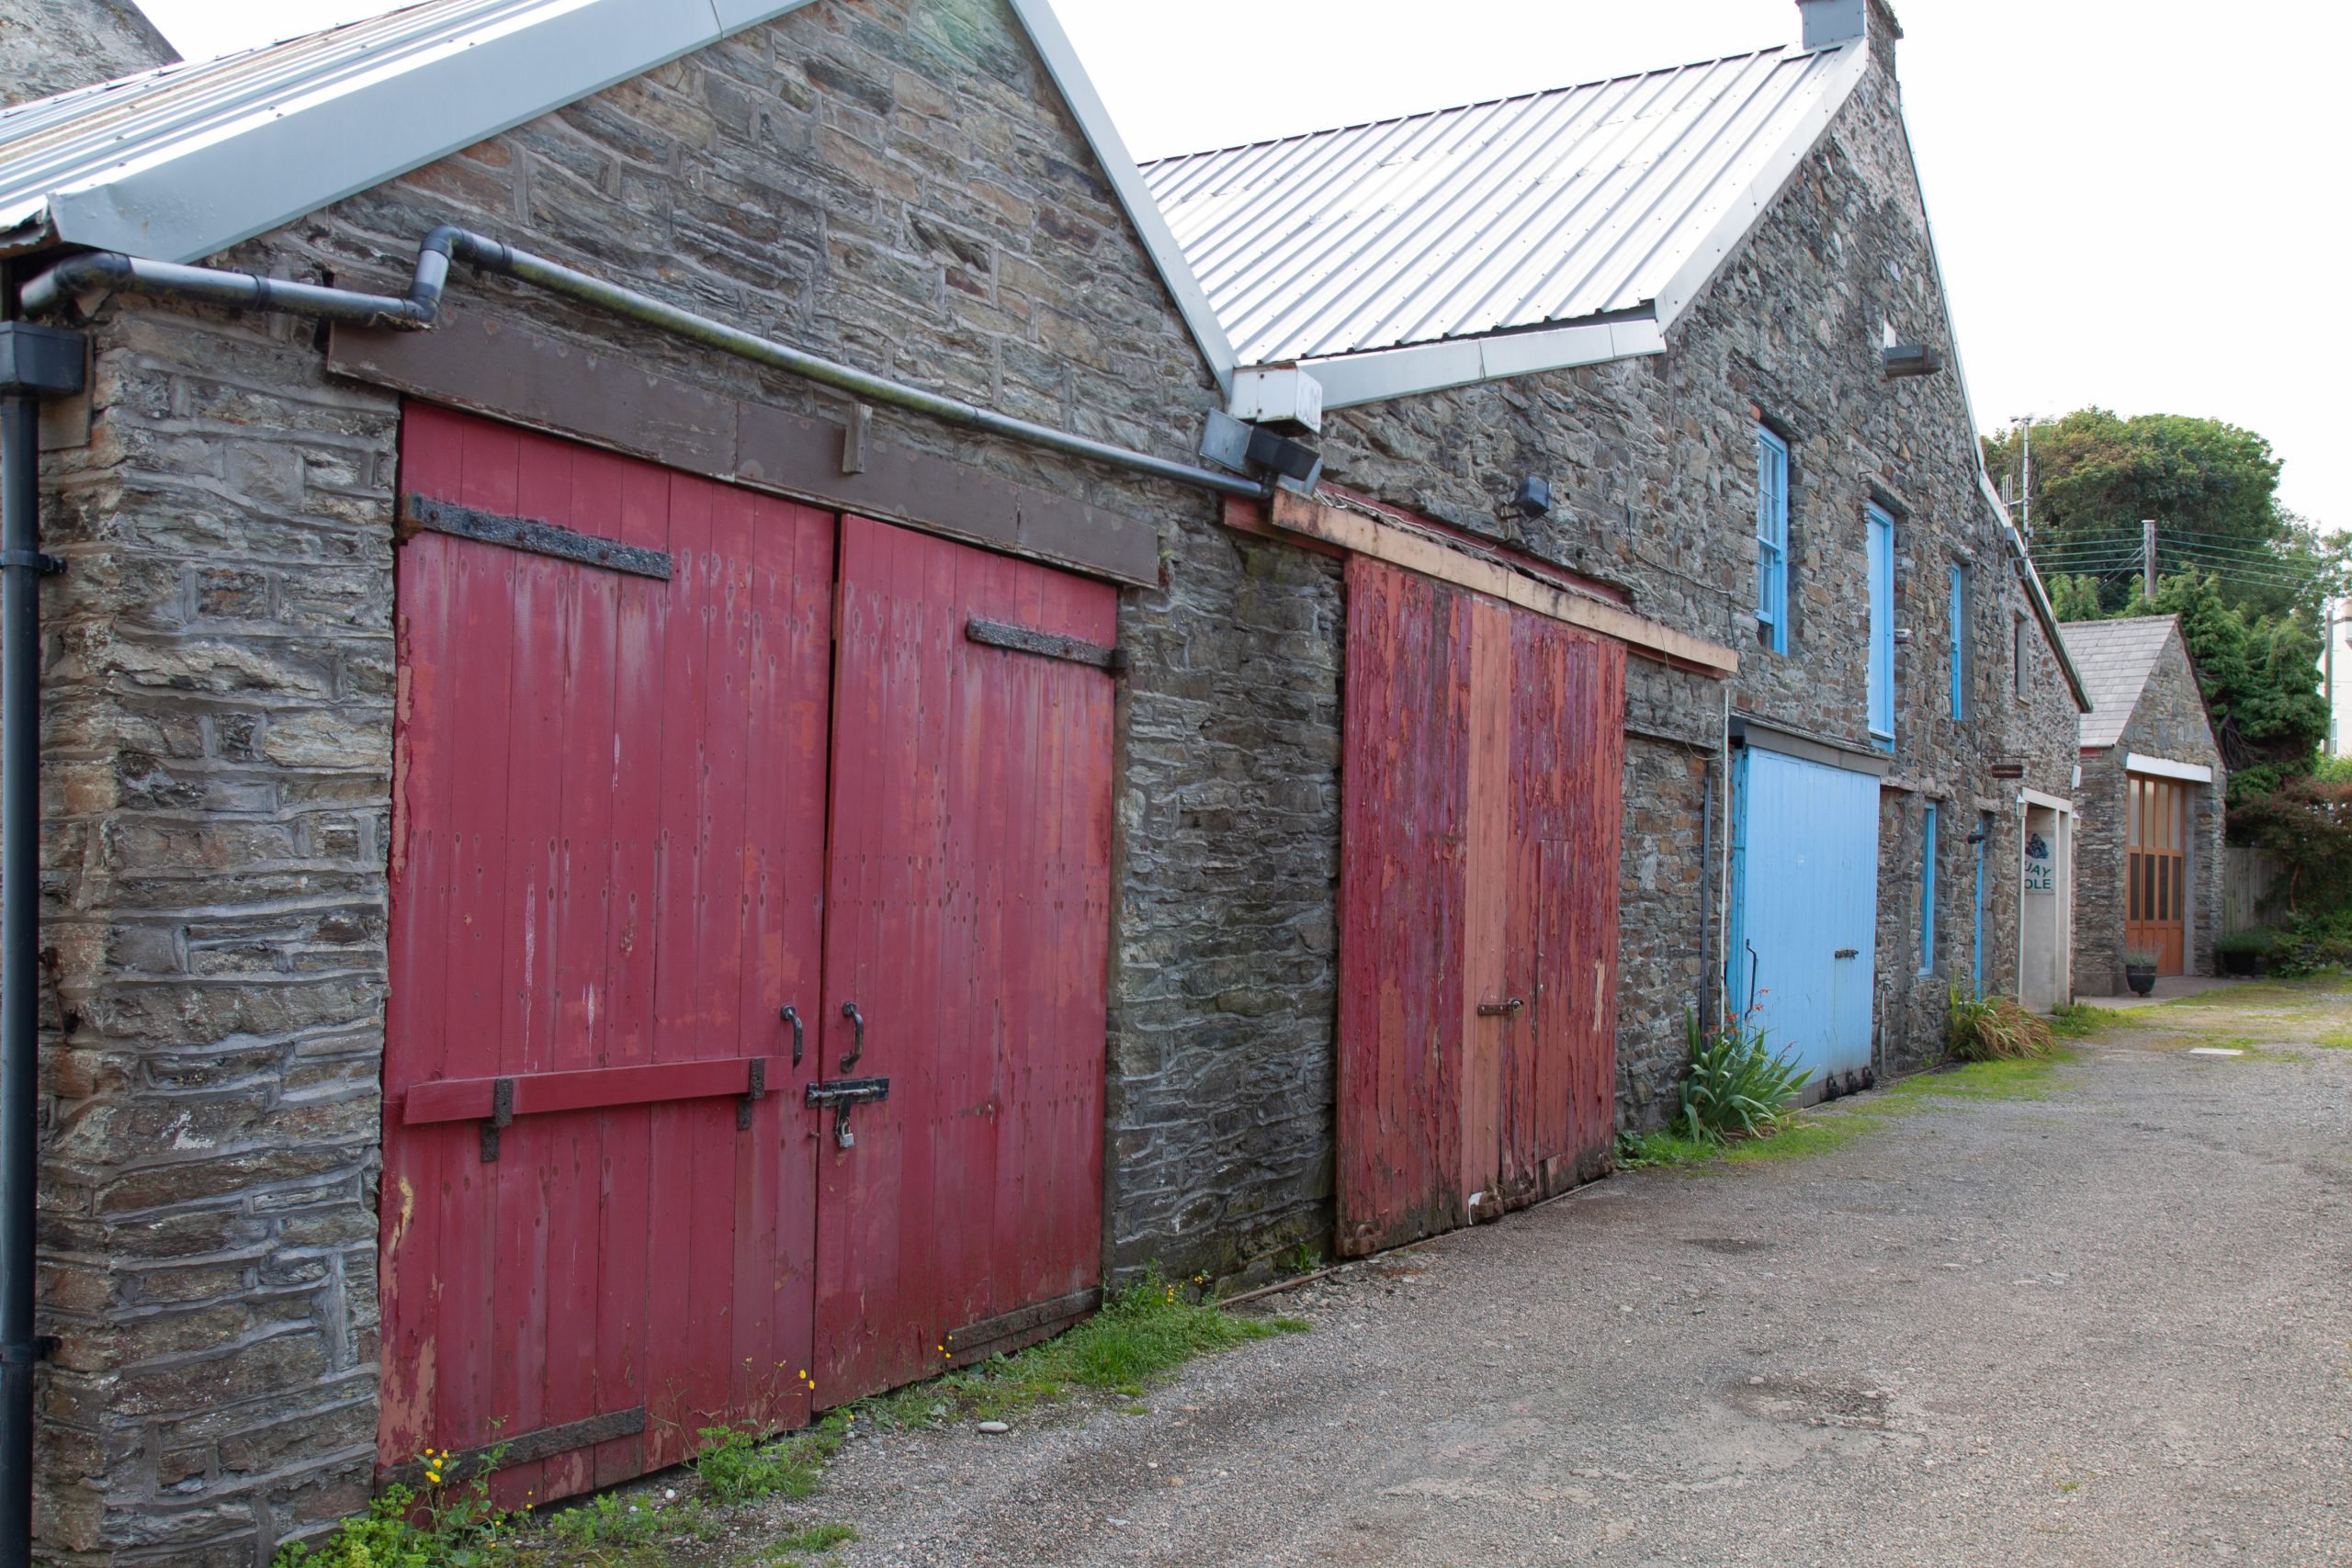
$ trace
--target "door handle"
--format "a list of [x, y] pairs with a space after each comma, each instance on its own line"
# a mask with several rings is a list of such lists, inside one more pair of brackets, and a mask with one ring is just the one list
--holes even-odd
[[1859, 948], [1838, 948], [1833, 955], [1836, 960], [1842, 960], [1859, 957]]
[[1525, 1006], [1524, 998], [1514, 997], [1501, 1002], [1481, 1002], [1476, 1010], [1478, 1015], [1484, 1017], [1509, 1017], [1517, 1015]]
[[841, 1059], [839, 1070], [846, 1072], [852, 1069], [862, 1057], [864, 1042], [865, 1021], [854, 1001], [845, 1001], [842, 1007], [842, 1016], [853, 1022], [854, 1030], [854, 1047]]
[[802, 1062], [804, 1024], [794, 1005], [785, 1005], [780, 1011], [780, 1020], [790, 1025], [793, 1034], [792, 1063], [796, 1067]]

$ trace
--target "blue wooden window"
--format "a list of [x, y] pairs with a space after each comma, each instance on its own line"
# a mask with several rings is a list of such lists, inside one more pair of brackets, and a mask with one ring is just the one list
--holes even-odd
[[1921, 947], [1920, 970], [1923, 975], [1932, 973], [1935, 965], [1938, 835], [1938, 807], [1930, 802], [1925, 808], [1922, 860]]
[[1789, 455], [1786, 444], [1770, 430], [1758, 427], [1758, 492], [1757, 513], [1758, 564], [1757, 618], [1768, 634], [1770, 649], [1784, 654], [1788, 648], [1788, 615], [1787, 602], [1789, 511]]
[[1894, 525], [1892, 517], [1873, 505], [1867, 513], [1869, 626], [1868, 722], [1871, 735], [1890, 748], [1894, 738]]
[[1968, 624], [1965, 571], [1961, 566], [1950, 567], [1949, 608], [1950, 713], [1954, 720], [1964, 720], [1966, 716], [1965, 690], [1966, 654]]

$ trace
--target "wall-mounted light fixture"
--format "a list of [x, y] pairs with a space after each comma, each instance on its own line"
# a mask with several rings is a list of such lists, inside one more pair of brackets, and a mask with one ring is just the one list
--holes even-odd
[[1552, 505], [1552, 491], [1547, 480], [1538, 476], [1527, 475], [1519, 479], [1509, 507], [1522, 518], [1531, 520], [1547, 514]]

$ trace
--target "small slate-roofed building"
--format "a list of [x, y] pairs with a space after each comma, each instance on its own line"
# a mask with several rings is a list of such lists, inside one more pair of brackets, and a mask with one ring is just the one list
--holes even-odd
[[2092, 701], [2080, 724], [2082, 783], [2077, 794], [2075, 987], [2085, 996], [2122, 995], [2127, 954], [2150, 953], [2160, 976], [2212, 975], [2222, 911], [2226, 765], [2177, 617], [2167, 615], [2067, 623], [2061, 629]]

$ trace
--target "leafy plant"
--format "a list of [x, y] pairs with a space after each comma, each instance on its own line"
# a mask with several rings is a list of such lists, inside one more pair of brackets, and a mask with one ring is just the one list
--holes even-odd
[[346, 1520], [319, 1548], [294, 1541], [278, 1549], [272, 1568], [473, 1568], [503, 1561], [521, 1516], [501, 1508], [491, 1496], [490, 1481], [505, 1451], [503, 1444], [468, 1465], [469, 1476], [459, 1477], [447, 1450], [428, 1450], [419, 1457], [427, 1483], [422, 1494], [398, 1483], [387, 1487], [364, 1515]]
[[2012, 999], [1997, 994], [1968, 998], [1955, 986], [1951, 991], [1947, 1041], [1949, 1054], [1959, 1061], [1976, 1063], [2049, 1058], [2056, 1049], [2056, 1034], [2051, 1023], [2025, 1010]]
[[756, 1432], [738, 1427], [714, 1427], [700, 1429], [703, 1445], [691, 1465], [715, 1502], [730, 1506], [754, 1501], [778, 1492], [796, 1498], [809, 1496], [820, 1483], [822, 1461], [833, 1453], [847, 1432], [847, 1413], [830, 1414], [813, 1431], [767, 1443]]
[[2278, 977], [2294, 978], [2352, 967], [2352, 908], [2322, 915], [2307, 915], [2275, 929], [2268, 964], [2269, 974]]
[[2124, 954], [2124, 965], [2129, 969], [2154, 969], [2159, 963], [2159, 954], [2144, 950], [2132, 950]]
[[2267, 929], [2258, 927], [2226, 934], [2217, 939], [2215, 948], [2218, 953], [2253, 954], [2258, 956], [2268, 954], [2278, 943], [2278, 934]]
[[548, 1517], [546, 1527], [552, 1537], [577, 1550], [598, 1548], [642, 1549], [682, 1539], [702, 1539], [716, 1532], [719, 1524], [696, 1498], [672, 1505], [647, 1494], [606, 1493]]
[[1671, 1132], [1693, 1144], [1714, 1145], [1735, 1137], [1766, 1136], [1777, 1129], [1810, 1075], [1791, 1045], [1776, 1055], [1768, 1048], [1763, 1029], [1749, 1014], [1727, 1018], [1722, 1030], [1702, 1031], [1694, 1013], [1686, 1009], [1686, 1038], [1690, 1059], [1680, 1088], [1680, 1108], [1670, 1125]]

